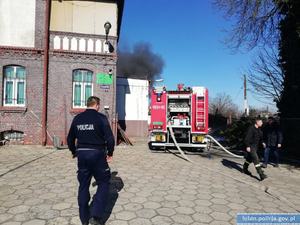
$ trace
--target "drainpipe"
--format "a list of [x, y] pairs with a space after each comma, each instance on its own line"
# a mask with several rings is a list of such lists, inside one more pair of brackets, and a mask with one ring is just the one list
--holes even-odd
[[48, 74], [49, 54], [49, 34], [50, 14], [51, 0], [46, 0], [45, 3], [45, 18], [44, 31], [45, 29], [44, 38], [44, 58], [43, 79], [43, 95], [42, 116], [42, 144], [44, 147], [47, 143], [47, 103], [48, 95]]

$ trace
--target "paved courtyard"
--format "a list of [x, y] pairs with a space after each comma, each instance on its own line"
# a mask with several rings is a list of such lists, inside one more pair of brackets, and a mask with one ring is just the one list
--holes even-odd
[[[187, 224], [215, 224], [219, 225], [234, 224], [237, 212], [300, 212], [300, 170], [284, 164], [279, 168], [268, 167], [266, 172], [270, 177], [261, 183], [254, 177], [246, 176], [239, 171], [243, 161], [214, 151], [210, 160], [205, 154], [190, 154], [189, 156], [193, 163], [187, 162], [173, 154], [162, 152], [153, 152], [149, 151], [145, 142], [137, 141], [133, 147], [123, 146], [117, 147], [111, 168], [113, 173], [110, 194], [110, 203], [107, 209], [106, 225], [146, 225], [150, 224], [161, 225], [172, 224], [176, 225]], [[77, 199], [76, 160], [72, 159], [68, 150], [56, 150], [35, 146], [6, 146], [0, 148], [0, 224], [7, 225], [79, 225]], [[97, 187], [91, 187], [93, 193]], [[252, 167], [253, 175], [256, 175]]]

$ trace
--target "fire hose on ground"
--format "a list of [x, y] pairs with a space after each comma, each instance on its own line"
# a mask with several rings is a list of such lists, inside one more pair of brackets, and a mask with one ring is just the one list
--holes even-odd
[[233, 153], [228, 150], [217, 141], [216, 139], [209, 135], [206, 135], [206, 138], [208, 138], [212, 140], [214, 142], [224, 151], [234, 157], [239, 158], [243, 158], [243, 156], [237, 155]]
[[[192, 163], [192, 159], [191, 161], [185, 154], [184, 151], [182, 151], [176, 140], [173, 130], [171, 126], [167, 127], [169, 128], [170, 134], [173, 140], [175, 145], [180, 153], [184, 159]], [[206, 138], [208, 138], [216, 144], [225, 152], [234, 157], [239, 158], [243, 158], [243, 156], [237, 155], [233, 153], [228, 150], [217, 141], [216, 139], [209, 135], [206, 135]]]
[[168, 129], [169, 127], [170, 134], [173, 140], [175, 145], [182, 156], [183, 158], [192, 163], [192, 162], [185, 154], [181, 149], [176, 140], [172, 127], [169, 126]]

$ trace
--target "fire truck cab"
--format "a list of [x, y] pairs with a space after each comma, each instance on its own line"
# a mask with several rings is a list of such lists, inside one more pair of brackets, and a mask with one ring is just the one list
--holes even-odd
[[[208, 90], [203, 87], [187, 87], [185, 88], [183, 84], [179, 84], [176, 90], [168, 90], [164, 87], [155, 87], [151, 92], [151, 102], [150, 106], [151, 114], [151, 121], [149, 127], [149, 140], [148, 144], [150, 149], [171, 147], [175, 147], [177, 143], [180, 147], [207, 148], [207, 141], [205, 137], [208, 132]], [[173, 141], [175, 137], [176, 141]]]

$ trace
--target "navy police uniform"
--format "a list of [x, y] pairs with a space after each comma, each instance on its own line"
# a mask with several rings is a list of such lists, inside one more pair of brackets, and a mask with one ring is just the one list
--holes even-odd
[[[114, 137], [106, 116], [98, 112], [94, 109], [88, 109], [73, 119], [67, 139], [68, 146], [74, 157], [78, 157], [78, 175], [79, 187], [78, 196], [79, 214], [82, 224], [88, 224], [89, 219], [92, 217], [99, 218], [103, 215], [107, 201], [109, 189], [109, 181], [111, 176], [110, 169], [106, 160], [107, 155], [112, 157], [114, 149]], [[89, 207], [90, 195], [89, 189], [92, 176], [94, 177], [98, 185], [98, 188], [94, 196], [91, 204]]]

